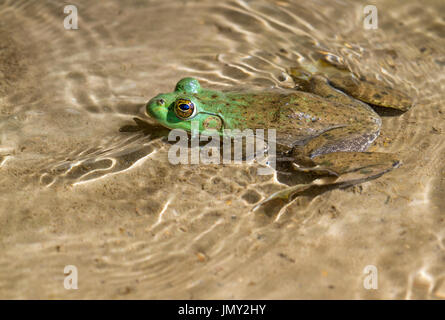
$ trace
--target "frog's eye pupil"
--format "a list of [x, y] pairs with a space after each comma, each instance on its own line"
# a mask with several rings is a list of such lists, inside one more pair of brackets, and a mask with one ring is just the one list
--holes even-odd
[[175, 104], [175, 113], [180, 119], [187, 120], [193, 118], [196, 114], [196, 110], [194, 104], [190, 100], [186, 99], [178, 99]]

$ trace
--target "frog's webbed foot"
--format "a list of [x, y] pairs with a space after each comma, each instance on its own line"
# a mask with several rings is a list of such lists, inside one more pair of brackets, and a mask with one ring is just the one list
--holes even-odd
[[379, 177], [397, 167], [401, 165], [394, 155], [386, 153], [360, 152], [335, 152], [318, 156], [312, 159], [314, 166], [310, 167], [302, 167], [297, 164], [295, 166], [299, 171], [312, 172], [319, 174], [323, 174], [324, 176], [308, 184], [302, 184], [288, 187], [273, 194], [256, 205], [253, 209], [254, 211], [272, 201], [279, 202], [285, 205], [291, 201], [299, 194], [313, 187], [327, 186], [338, 187], [345, 187], [371, 180]]

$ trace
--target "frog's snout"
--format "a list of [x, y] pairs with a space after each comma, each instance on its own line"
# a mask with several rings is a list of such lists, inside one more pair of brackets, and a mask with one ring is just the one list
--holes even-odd
[[150, 116], [156, 119], [162, 119], [164, 118], [167, 111], [165, 100], [161, 98], [154, 98], [147, 102], [146, 107], [146, 113]]

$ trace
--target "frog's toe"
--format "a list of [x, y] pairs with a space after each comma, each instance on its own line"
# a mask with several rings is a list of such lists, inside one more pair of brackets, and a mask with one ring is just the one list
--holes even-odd
[[296, 163], [292, 163], [294, 169], [297, 171], [308, 173], [314, 173], [322, 175], [328, 175], [339, 176], [340, 174], [332, 169], [333, 168], [326, 167], [322, 165], [316, 165], [312, 167], [308, 167], [302, 166]]
[[312, 186], [311, 182], [310, 184], [301, 184], [293, 186], [288, 187], [282, 190], [276, 192], [254, 206], [252, 210], [255, 211], [266, 204], [267, 204], [273, 201], [277, 201], [287, 203], [292, 199], [292, 197], [298, 193], [306, 190]]

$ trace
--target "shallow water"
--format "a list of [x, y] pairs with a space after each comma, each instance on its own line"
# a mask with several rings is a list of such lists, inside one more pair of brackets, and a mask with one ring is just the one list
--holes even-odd
[[[125, 1], [90, 2], [18, 1], [4, 1], [0, 8], [0, 205], [0, 298], [146, 298], [159, 299], [260, 298], [279, 299], [312, 298], [396, 298], [445, 299], [445, 109], [444, 104], [445, 28], [444, 1], [377, 1], [379, 29], [363, 29], [363, 7], [367, 2], [329, 1], [292, 2], [282, 1]], [[319, 51], [342, 57], [354, 72], [381, 80], [415, 97], [417, 105], [401, 116], [384, 118], [381, 135], [370, 150], [395, 153], [402, 159], [403, 166], [379, 178], [350, 188], [297, 198], [280, 212], [251, 212], [252, 204], [285, 187], [273, 176], [258, 176], [256, 163], [237, 165], [171, 165], [168, 160], [167, 132], [146, 116], [143, 105], [158, 92], [170, 92], [180, 77], [196, 76], [205, 87], [224, 88], [241, 85], [256, 88], [294, 86], [285, 69]], [[78, 30], [65, 30], [63, 6], [75, 3], [79, 14]], [[64, 266], [76, 265], [79, 275], [78, 290], [64, 289]], [[363, 287], [365, 266], [374, 264], [378, 271], [378, 290], [368, 290]], [[147, 123], [142, 128], [135, 125], [134, 116]]]

